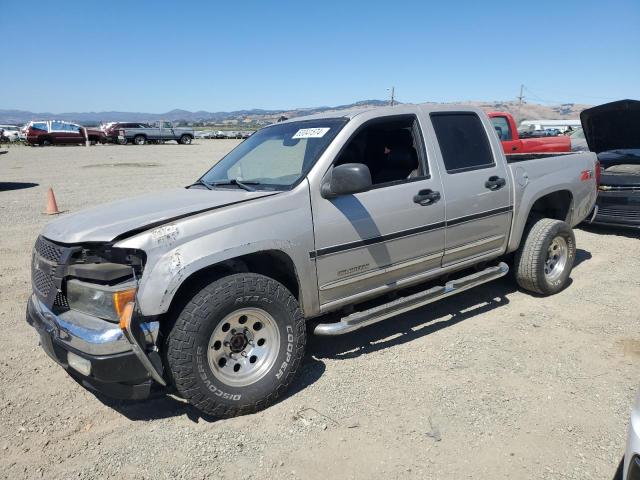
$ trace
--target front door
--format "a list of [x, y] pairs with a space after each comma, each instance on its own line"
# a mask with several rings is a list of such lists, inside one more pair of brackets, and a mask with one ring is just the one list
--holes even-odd
[[493, 127], [491, 123], [484, 123], [476, 113], [471, 112], [433, 113], [430, 116], [438, 143], [445, 170], [442, 175], [442, 182], [447, 195], [446, 214], [446, 236], [443, 266], [501, 251], [506, 244], [512, 216], [511, 194], [507, 168], [504, 162], [495, 162], [495, 155], [501, 155], [499, 143], [492, 145], [488, 137]]
[[334, 164], [349, 163], [364, 163], [370, 168], [374, 185], [370, 191], [327, 199], [312, 194], [313, 221], [316, 249], [312, 254], [315, 258], [321, 307], [328, 309], [332, 306], [402, 285], [404, 280], [440, 266], [444, 245], [444, 202], [441, 183], [437, 175], [430, 175], [417, 118], [413, 115], [400, 115], [388, 120], [376, 120], [359, 128], [345, 145]]

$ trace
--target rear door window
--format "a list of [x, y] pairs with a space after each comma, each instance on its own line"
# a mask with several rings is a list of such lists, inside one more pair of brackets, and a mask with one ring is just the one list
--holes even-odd
[[507, 118], [502, 116], [498, 116], [496, 117], [491, 117], [491, 120], [496, 131], [501, 141], [511, 141], [513, 137], [512, 138], [512, 133]]
[[436, 135], [447, 173], [459, 173], [476, 169], [489, 168], [495, 164], [486, 131], [480, 119], [474, 112], [455, 112], [451, 113], [432, 113], [430, 116]]

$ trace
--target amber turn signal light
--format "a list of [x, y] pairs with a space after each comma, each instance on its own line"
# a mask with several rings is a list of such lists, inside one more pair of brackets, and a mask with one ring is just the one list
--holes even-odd
[[122, 315], [125, 307], [129, 302], [134, 302], [135, 300], [136, 288], [133, 288], [125, 290], [119, 291], [113, 293], [113, 303], [116, 314], [119, 319]]
[[121, 314], [119, 318], [119, 326], [123, 331], [127, 331], [129, 329], [134, 309], [134, 302], [129, 302], [124, 305]]

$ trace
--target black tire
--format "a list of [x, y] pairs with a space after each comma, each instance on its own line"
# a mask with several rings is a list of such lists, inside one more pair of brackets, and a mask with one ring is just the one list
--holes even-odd
[[[179, 314], [168, 336], [166, 344], [166, 359], [171, 377], [179, 393], [191, 404], [205, 413], [219, 417], [229, 417], [254, 412], [267, 407], [280, 397], [292, 381], [302, 361], [306, 342], [306, 324], [297, 300], [281, 283], [260, 274], [244, 273], [231, 275], [206, 285], [190, 299]], [[278, 332], [279, 342], [274, 340], [273, 345], [277, 345], [277, 352], [269, 350], [273, 359], [270, 367], [250, 385], [236, 386], [224, 382], [211, 368], [210, 359], [220, 354], [214, 352], [211, 345], [220, 324], [223, 331], [230, 326], [221, 322], [243, 309], [257, 309], [271, 315], [273, 329]], [[258, 334], [254, 339], [257, 345], [261, 345]]]
[[179, 140], [179, 143], [185, 145], [191, 144], [192, 140], [192, 137], [189, 135], [184, 134], [186, 135], [182, 135]]
[[[551, 295], [559, 292], [567, 286], [576, 255], [576, 246], [574, 233], [570, 226], [563, 221], [546, 218], [536, 220], [529, 225], [521, 242], [521, 247], [516, 253], [514, 261], [516, 280], [520, 287], [526, 290], [543, 295]], [[559, 243], [562, 251], [562, 241], [567, 248], [562, 262], [558, 260], [559, 256], [554, 249]]]
[[133, 143], [136, 145], [144, 145], [147, 141], [146, 137], [143, 135], [136, 135], [133, 140]]
[[51, 138], [47, 137], [46, 137], [39, 139], [39, 142], [40, 146], [50, 146], [53, 144]]

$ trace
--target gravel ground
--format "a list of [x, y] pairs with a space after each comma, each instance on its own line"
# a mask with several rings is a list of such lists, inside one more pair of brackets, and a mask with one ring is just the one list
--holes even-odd
[[50, 217], [43, 215], [47, 187], [54, 187], [60, 209], [69, 212], [103, 202], [189, 183], [238, 142], [212, 140], [189, 145], [12, 148], [0, 158], [0, 386], [0, 478], [195, 478], [261, 479], [266, 478], [440, 479], [467, 478], [595, 479], [612, 478], [623, 454], [628, 416], [637, 385], [640, 356], [640, 243], [636, 233], [607, 229], [577, 229], [578, 256], [570, 287], [556, 296], [541, 299], [517, 290], [506, 278], [341, 338], [312, 337], [301, 374], [286, 399], [258, 414], [218, 422], [203, 417], [176, 398], [164, 397], [140, 403], [107, 402], [82, 389], [38, 347], [37, 335], [24, 321], [25, 304], [30, 292], [29, 268], [30, 252], [36, 236]]

